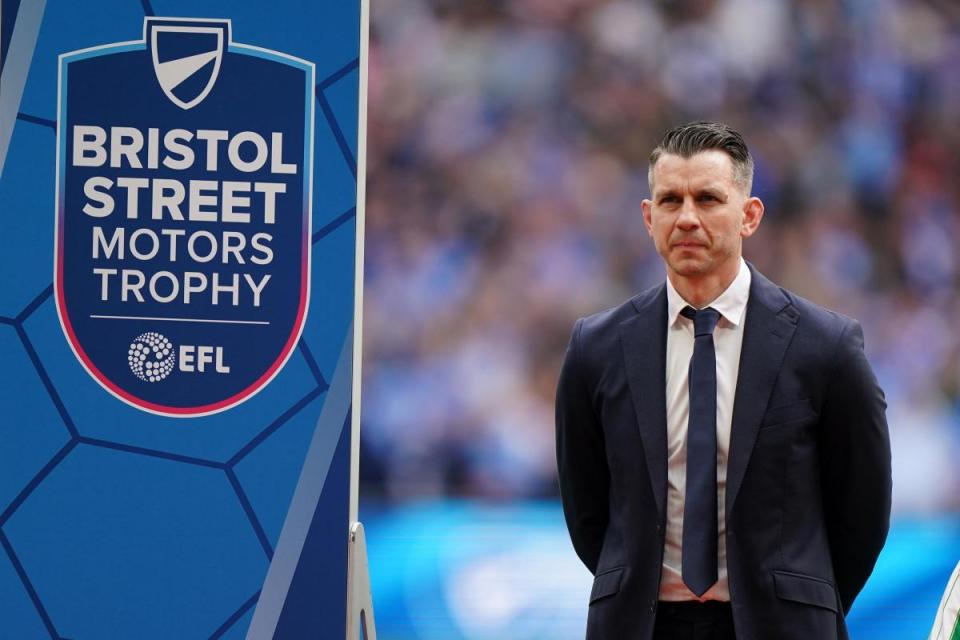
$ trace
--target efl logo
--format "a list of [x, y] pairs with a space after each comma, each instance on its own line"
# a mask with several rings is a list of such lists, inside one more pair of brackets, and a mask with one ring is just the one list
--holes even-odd
[[141, 380], [156, 383], [165, 379], [176, 369], [188, 373], [202, 373], [230, 374], [230, 367], [225, 363], [223, 347], [207, 345], [182, 345], [177, 349], [164, 335], [154, 332], [147, 332], [137, 337], [130, 345], [127, 358], [131, 373]]
[[[55, 261], [54, 285], [59, 317], [68, 341], [83, 366], [108, 391], [137, 408], [169, 416], [201, 416], [231, 408], [257, 393], [276, 376], [294, 350], [303, 327], [309, 302], [314, 65], [282, 53], [233, 42], [230, 20], [145, 18], [143, 40], [110, 44], [60, 55]], [[225, 364], [224, 353], [235, 356]]]
[[165, 336], [154, 332], [147, 332], [137, 337], [130, 345], [128, 352], [128, 362], [131, 372], [142, 381], [158, 382], [164, 379], [173, 371], [175, 363], [175, 354], [173, 346]]

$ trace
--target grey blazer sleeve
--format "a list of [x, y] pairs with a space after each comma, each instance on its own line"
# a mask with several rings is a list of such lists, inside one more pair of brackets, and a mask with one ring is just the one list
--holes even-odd
[[602, 426], [596, 416], [592, 403], [590, 385], [586, 378], [580, 351], [582, 319], [575, 326], [560, 374], [556, 399], [556, 447], [560, 489], [564, 513], [571, 540], [578, 555], [591, 572], [595, 574], [608, 522], [609, 471], [607, 464]]
[[848, 611], [870, 574], [888, 533], [891, 502], [891, 457], [884, 395], [863, 352], [863, 333], [859, 324], [852, 320], [843, 330], [834, 357], [832, 374], [828, 385], [821, 426], [822, 494], [836, 583], [844, 612]]

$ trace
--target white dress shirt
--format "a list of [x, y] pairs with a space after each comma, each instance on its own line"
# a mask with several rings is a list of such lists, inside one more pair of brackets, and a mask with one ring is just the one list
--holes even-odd
[[717, 388], [717, 474], [718, 508], [718, 581], [700, 599], [688, 589], [682, 578], [682, 536], [686, 485], [687, 435], [689, 411], [688, 370], [694, 347], [694, 330], [693, 321], [679, 314], [688, 304], [667, 279], [668, 324], [666, 354], [666, 387], [668, 478], [665, 544], [659, 599], [665, 601], [700, 600], [730, 601], [727, 575], [724, 514], [727, 466], [732, 416], [742, 343], [745, 315], [751, 279], [749, 269], [741, 257], [737, 276], [725, 291], [707, 306], [715, 308], [722, 316], [714, 332]]

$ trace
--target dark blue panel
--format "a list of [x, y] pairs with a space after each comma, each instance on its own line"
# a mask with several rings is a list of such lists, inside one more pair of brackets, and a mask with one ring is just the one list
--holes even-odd
[[2, 16], [2, 21], [0, 21], [0, 74], [6, 61], [9, 46], [20, 3], [20, 0], [2, 0], [2, 8], [0, 8], [0, 16]]
[[[300, 332], [307, 295], [305, 284], [307, 222], [305, 204], [307, 160], [303, 160], [309, 138], [309, 108], [313, 95], [312, 75], [304, 64], [271, 59], [268, 55], [241, 49], [224, 54], [214, 84], [211, 63], [177, 86], [176, 95], [193, 89], [200, 103], [186, 110], [164, 97], [147, 49], [115, 47], [65, 58], [62, 72], [63, 130], [60, 141], [59, 273], [57, 288], [62, 319], [74, 346], [100, 381], [129, 402], [165, 413], [204, 413], [240, 402], [256, 393], [293, 347], [292, 335]], [[89, 166], [75, 160], [79, 126], [132, 127], [145, 139], [149, 128], [218, 129], [232, 133], [255, 132], [264, 146], [264, 161], [255, 171], [227, 160], [223, 149], [216, 156], [216, 172], [212, 174], [205, 144], [191, 141], [197, 147], [186, 167], [172, 168], [162, 162], [154, 169], [108, 164]], [[151, 202], [148, 189], [131, 198], [140, 210], [112, 205], [105, 216], [86, 214], [90, 180], [117, 180], [132, 175], [155, 180], [173, 180], [186, 192], [186, 180], [240, 181], [246, 185], [246, 222], [177, 220], [146, 215]], [[146, 232], [157, 238], [165, 231], [178, 231], [192, 238], [209, 233], [200, 250], [216, 256], [227, 230], [239, 235], [246, 248], [234, 258], [196, 259], [184, 247], [155, 249], [148, 260], [137, 259], [133, 251], [100, 252], [90, 246], [96, 230], [108, 236]], [[154, 295], [120, 296], [119, 276], [108, 286], [95, 274], [97, 267], [138, 272], [148, 279], [166, 273], [163, 292], [174, 291], [166, 301]], [[217, 345], [227, 357], [228, 366], [219, 372], [176, 369], [176, 345]], [[164, 337], [147, 345], [165, 345], [162, 375], [154, 377], [149, 369], [133, 373], [128, 354], [142, 336]], [[249, 181], [262, 181], [282, 188], [273, 208], [265, 208], [266, 198], [254, 198]], [[191, 272], [204, 279], [205, 294], [187, 299], [177, 282]], [[235, 281], [238, 293], [219, 300], [212, 292], [217, 277]], [[264, 259], [255, 248], [257, 235], [265, 236], [270, 258]], [[239, 284], [246, 279], [263, 283], [263, 297]], [[158, 33], [154, 46], [175, 40], [161, 37], [165, 24], [151, 25], [151, 34]], [[300, 167], [287, 173], [274, 172], [273, 164], [282, 160]], [[283, 143], [275, 149], [266, 163], [267, 143], [273, 137]], [[148, 365], [154, 363], [152, 346], [138, 356]], [[214, 86], [207, 95], [200, 92], [210, 81]], [[135, 165], [147, 162], [145, 150]], [[113, 195], [124, 203], [128, 200], [118, 191]], [[205, 322], [183, 322], [198, 317]]]
[[[348, 412], [324, 486], [274, 637], [285, 640], [338, 640], [345, 636], [347, 559], [349, 504], [349, 479], [351, 418]], [[344, 585], [341, 590], [334, 592], [330, 589], [337, 584]]]

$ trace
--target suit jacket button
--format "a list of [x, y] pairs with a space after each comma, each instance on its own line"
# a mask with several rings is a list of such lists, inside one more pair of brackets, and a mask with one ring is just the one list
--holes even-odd
[[651, 612], [655, 612], [657, 607], [657, 600], [651, 600], [650, 610]]

